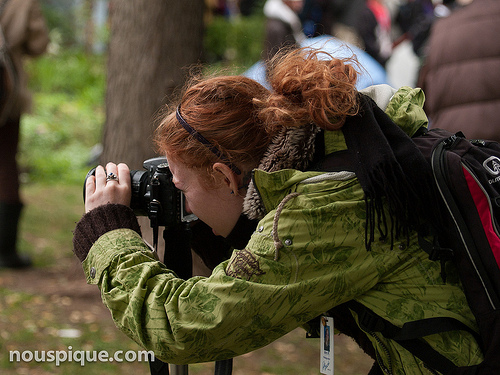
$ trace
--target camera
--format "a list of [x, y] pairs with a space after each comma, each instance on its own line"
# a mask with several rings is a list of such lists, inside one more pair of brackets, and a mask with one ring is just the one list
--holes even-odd
[[157, 225], [166, 227], [173, 226], [183, 223], [188, 223], [198, 219], [194, 214], [188, 214], [185, 210], [184, 195], [180, 190], [176, 188], [172, 180], [172, 175], [165, 157], [159, 157], [146, 160], [143, 164], [144, 171], [130, 170], [132, 191], [131, 207], [137, 216], [148, 216], [152, 222], [157, 218]]
[[[197, 220], [196, 216], [185, 212], [184, 195], [180, 190], [176, 188], [172, 180], [172, 176], [166, 157], [158, 157], [144, 161], [143, 166], [144, 170], [130, 170], [132, 194], [130, 206], [134, 212], [136, 216], [148, 216], [151, 222], [151, 227], [175, 227], [180, 224], [187, 223]], [[95, 168], [88, 172], [86, 179], [90, 176], [95, 174]], [[84, 185], [84, 202], [85, 200], [85, 183]]]

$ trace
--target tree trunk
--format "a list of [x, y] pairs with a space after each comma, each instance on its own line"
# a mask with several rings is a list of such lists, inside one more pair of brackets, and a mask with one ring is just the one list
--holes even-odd
[[95, 27], [93, 14], [94, 6], [94, 0], [86, 0], [83, 5], [84, 19], [86, 20], [84, 30], [84, 49], [87, 54], [91, 54], [93, 52], [93, 48], [95, 37]]
[[142, 169], [142, 161], [155, 155], [151, 137], [154, 129], [155, 113], [170, 99], [175, 89], [183, 85], [187, 72], [186, 67], [200, 61], [202, 48], [204, 0], [110, 0], [111, 38], [109, 48], [108, 77], [106, 99], [106, 116], [101, 163], [105, 164], [109, 161], [127, 163], [131, 169]]

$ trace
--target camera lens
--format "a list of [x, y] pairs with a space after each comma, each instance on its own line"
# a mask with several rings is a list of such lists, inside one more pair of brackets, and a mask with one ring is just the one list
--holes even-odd
[[85, 204], [86, 196], [86, 185], [87, 179], [91, 176], [95, 175], [96, 168], [92, 168], [87, 174], [84, 181], [83, 188], [83, 200]]
[[149, 203], [146, 199], [147, 187], [149, 184], [147, 171], [131, 170], [130, 173], [132, 194], [130, 207], [135, 211], [136, 215], [144, 216], [148, 216], [148, 203]]

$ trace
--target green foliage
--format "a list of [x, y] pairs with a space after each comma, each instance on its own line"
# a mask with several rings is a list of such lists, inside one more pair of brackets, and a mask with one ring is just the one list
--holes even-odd
[[216, 16], [207, 27], [205, 34], [204, 44], [207, 62], [213, 63], [221, 60], [236, 66], [249, 66], [261, 59], [262, 48], [264, 41], [264, 31], [265, 19], [263, 15], [257, 14], [247, 17], [242, 17], [228, 18], [220, 16]]
[[65, 47], [77, 44], [77, 29], [75, 19], [74, 5], [72, 1], [62, 0], [41, 0], [42, 9], [45, 19], [50, 30], [56, 31], [60, 38], [59, 42]]
[[30, 78], [30, 85], [34, 95], [34, 112], [23, 116], [21, 130], [22, 135], [21, 150], [19, 157], [21, 167], [29, 181], [48, 182], [70, 182], [81, 181], [89, 167], [87, 163], [91, 157], [90, 152], [93, 146], [100, 142], [102, 126], [104, 122], [105, 65], [104, 56], [92, 56], [77, 52], [67, 52], [57, 55], [49, 55], [30, 61], [27, 67]]
[[105, 89], [105, 57], [101, 55], [86, 54], [79, 50], [66, 50], [56, 54], [48, 54], [35, 59], [30, 60], [26, 68], [28, 72], [30, 79], [29, 83], [32, 90], [38, 93], [65, 93], [72, 96], [78, 97], [80, 102], [86, 102], [91, 105], [101, 105]]
[[[29, 61], [26, 67], [28, 72], [30, 88], [34, 93], [34, 112], [22, 117], [22, 139], [19, 161], [26, 180], [33, 182], [45, 182], [72, 183], [82, 180], [82, 176], [88, 171], [92, 148], [100, 142], [102, 129], [105, 119], [104, 103], [106, 79], [105, 74], [106, 56], [86, 54], [80, 50], [68, 49], [55, 54], [49, 54]], [[264, 35], [264, 19], [262, 15], [255, 15], [248, 17], [238, 17], [230, 19], [216, 16], [206, 30], [205, 45], [208, 60], [214, 62], [217, 69], [231, 67], [231, 74], [240, 73], [260, 59]]]

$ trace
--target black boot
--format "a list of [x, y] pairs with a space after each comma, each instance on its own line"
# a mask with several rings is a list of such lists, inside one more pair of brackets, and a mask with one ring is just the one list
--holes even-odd
[[28, 256], [18, 254], [16, 245], [17, 241], [18, 225], [22, 208], [22, 203], [13, 203], [15, 204], [0, 202], [0, 268], [23, 268], [30, 267], [32, 263]]

